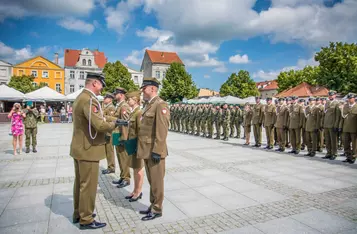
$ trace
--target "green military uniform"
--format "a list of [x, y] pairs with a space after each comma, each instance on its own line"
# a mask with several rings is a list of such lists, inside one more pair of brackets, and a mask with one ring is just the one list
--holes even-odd
[[230, 121], [229, 125], [230, 129], [230, 133], [229, 137], [232, 137], [230, 138], [234, 137], [235, 131], [235, 120], [236, 110], [235, 110], [233, 105], [230, 105], [229, 109], [230, 113]]
[[[318, 140], [319, 129], [321, 128], [320, 124], [321, 124], [322, 111], [321, 110], [317, 105], [313, 104], [308, 106], [305, 111], [306, 111], [306, 122], [305, 127], [306, 141], [308, 150], [308, 154], [305, 156], [311, 156], [311, 157], [315, 156], [317, 150]], [[310, 102], [315, 100], [316, 99], [310, 98]]]
[[210, 103], [208, 107], [207, 122], [207, 138], [212, 138], [213, 136], [213, 130], [214, 114], [215, 116], [214, 110], [211, 104]]
[[[267, 149], [271, 149], [273, 148], [274, 140], [274, 125], [276, 121], [276, 107], [274, 104], [270, 103], [271, 104], [267, 104], [264, 108], [264, 114], [263, 121], [265, 129], [267, 141]], [[271, 98], [267, 98], [267, 101], [271, 100]]]
[[256, 103], [258, 104], [255, 104], [252, 111], [253, 111], [253, 115], [252, 120], [253, 129], [255, 141], [255, 145], [256, 147], [260, 147], [261, 146], [262, 138], [262, 127], [264, 112], [264, 105], [260, 103]]
[[230, 116], [230, 111], [227, 107], [226, 109], [223, 109], [222, 114], [222, 121], [221, 125], [222, 123], [223, 133], [223, 140], [227, 141], [228, 139], [229, 132]]
[[201, 130], [201, 123], [202, 111], [203, 111], [201, 106], [199, 105], [198, 104], [195, 114], [195, 119], [196, 131], [197, 131], [195, 135], [198, 136], [200, 136]]
[[216, 105], [216, 109], [214, 115], [214, 121], [215, 125], [216, 133], [217, 134], [215, 139], [220, 139], [221, 131], [222, 112], [221, 107], [220, 109], [219, 105]]
[[193, 104], [193, 105], [190, 112], [190, 133], [192, 136], [195, 132], [195, 128], [196, 116], [195, 112], [196, 114], [196, 110], [197, 106]]
[[236, 108], [235, 113], [233, 120], [234, 118], [234, 126], [237, 133], [235, 137], [236, 138], [240, 138], [241, 132], [241, 126], [243, 122], [243, 112], [237, 104]]
[[[292, 151], [289, 152], [297, 154], [300, 152], [301, 148], [301, 138], [302, 140], [301, 134], [304, 121], [305, 117], [304, 111], [302, 106], [297, 103], [295, 103], [291, 105], [291, 110], [289, 114], [289, 129], [290, 139], [292, 146]], [[295, 101], [298, 97], [294, 97]]]
[[324, 131], [323, 127], [324, 113], [324, 105], [320, 102], [323, 100], [320, 98], [316, 98], [316, 101], [321, 103], [319, 103], [315, 105], [320, 109], [321, 117], [320, 123], [320, 127], [319, 131], [317, 135], [318, 139], [317, 151], [322, 152], [322, 151], [324, 147]]
[[301, 150], [304, 150], [306, 145], [307, 145], [307, 137], [305, 132], [306, 124], [306, 120], [307, 112], [311, 110], [307, 110], [305, 109], [309, 107], [307, 106], [305, 106], [305, 100], [300, 98], [299, 103], [303, 108], [305, 114], [305, 118], [303, 118], [303, 123], [301, 131], [302, 139]]
[[[275, 125], [275, 127], [277, 130], [278, 137], [277, 140], [279, 144], [279, 147], [277, 151], [283, 152], [285, 151], [286, 143], [287, 145], [286, 133], [288, 130], [288, 126], [289, 110], [288, 106], [284, 103], [277, 106], [277, 119]], [[283, 99], [280, 99], [280, 101], [283, 101]]]
[[31, 138], [32, 138], [32, 142], [33, 152], [37, 152], [36, 148], [37, 142], [37, 120], [39, 116], [39, 113], [37, 109], [35, 108], [33, 109], [25, 109], [24, 112], [26, 115], [24, 122], [25, 129], [25, 133], [26, 139], [25, 138], [26, 153], [29, 153], [30, 151]]
[[170, 114], [171, 112], [170, 121], [170, 126], [169, 130], [173, 131], [174, 129], [174, 117], [175, 107], [173, 103], [170, 107]]
[[247, 106], [249, 106], [249, 103], [246, 103], [245, 106], [246, 106], [245, 110], [244, 119], [244, 129], [245, 133], [246, 141], [245, 145], [249, 145], [250, 143], [251, 124], [252, 123], [253, 113], [252, 109], [247, 109]]
[[203, 137], [207, 136], [206, 135], [206, 129], [207, 125], [206, 125], [208, 114], [208, 108], [205, 106], [204, 105], [202, 109], [201, 120], [201, 132], [203, 133], [202, 136]]
[[[112, 141], [111, 133], [107, 133], [106, 136], [106, 144], [105, 146], [106, 150], [107, 168], [107, 172], [115, 172], [115, 164], [114, 149]], [[111, 101], [109, 104], [104, 104], [103, 109], [104, 117], [113, 116], [114, 116], [115, 112], [115, 106], [114, 106]], [[111, 95], [108, 95], [104, 98], [115, 98]]]

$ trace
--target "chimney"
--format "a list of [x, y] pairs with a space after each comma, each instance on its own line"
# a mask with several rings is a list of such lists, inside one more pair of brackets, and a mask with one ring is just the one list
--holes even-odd
[[58, 64], [58, 53], [55, 53], [55, 61], [54, 59], [55, 64]]
[[161, 57], [164, 57], [164, 52], [161, 52]]

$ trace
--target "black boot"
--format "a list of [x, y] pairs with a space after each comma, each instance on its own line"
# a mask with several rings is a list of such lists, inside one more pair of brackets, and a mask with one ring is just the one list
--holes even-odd
[[25, 153], [30, 153], [30, 149], [31, 148], [27, 147]]

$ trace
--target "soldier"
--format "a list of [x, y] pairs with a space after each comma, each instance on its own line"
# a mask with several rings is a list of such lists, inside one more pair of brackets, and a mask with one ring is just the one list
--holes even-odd
[[305, 145], [307, 145], [306, 135], [305, 133], [306, 123], [306, 119], [307, 113], [306, 109], [308, 106], [306, 108], [305, 104], [305, 102], [306, 104], [305, 99], [299, 99], [299, 103], [303, 108], [304, 112], [304, 116], [305, 116], [303, 119], [302, 131], [301, 136], [302, 134], [302, 139], [301, 150], [304, 150], [305, 149]]
[[194, 104], [192, 104], [192, 107], [190, 113], [190, 131], [191, 129], [190, 135], [194, 135], [195, 131], [195, 126], [196, 118], [196, 114], [195, 116], [197, 106]]
[[200, 136], [205, 137], [206, 137], [206, 123], [208, 115], [208, 111], [207, 104], [205, 103], [201, 105], [204, 107], [202, 107], [201, 122], [201, 130], [203, 134]]
[[323, 128], [324, 110], [324, 105], [322, 103], [323, 98], [317, 97], [316, 100], [316, 105], [320, 110], [320, 125], [319, 123], [320, 128], [318, 134], [317, 133], [318, 139], [317, 151], [322, 152], [324, 147], [324, 133]]
[[26, 108], [23, 112], [25, 115], [24, 124], [25, 128], [25, 132], [26, 140], [25, 138], [26, 153], [30, 153], [30, 149], [31, 137], [32, 139], [32, 148], [34, 153], [38, 152], [37, 151], [36, 149], [37, 141], [37, 120], [39, 116], [39, 111], [35, 108], [30, 109], [32, 106], [32, 102], [27, 102], [27, 104]]
[[[116, 152], [120, 170], [120, 179], [117, 181], [114, 180], [112, 183], [117, 185], [118, 188], [123, 188], [130, 185], [130, 177], [131, 179], [130, 172], [131, 158], [128, 156], [124, 146], [123, 141], [127, 140], [128, 132], [128, 126], [119, 126], [116, 130], [121, 134], [120, 139], [119, 145], [116, 145]], [[125, 100], [126, 96], [124, 95], [128, 92], [124, 88], [118, 87], [115, 91], [114, 95], [117, 101], [116, 110], [114, 116], [117, 118], [125, 120], [129, 120], [130, 112], [130, 108]]]
[[252, 121], [255, 143], [254, 147], [259, 147], [261, 146], [262, 136], [262, 127], [264, 111], [264, 105], [260, 103], [260, 97], [256, 97], [256, 103], [254, 107], [253, 108], [253, 114]]
[[304, 120], [305, 117], [303, 107], [296, 102], [297, 98], [298, 97], [294, 96], [292, 98], [292, 102], [289, 115], [289, 130], [290, 138], [292, 146], [292, 150], [288, 153], [300, 154], [299, 153], [301, 149], [301, 133]]
[[235, 127], [236, 111], [233, 104], [230, 104], [229, 106], [230, 116], [230, 118], [231, 116], [229, 125], [230, 129], [230, 133], [229, 137], [232, 138], [234, 137], [235, 131]]
[[143, 221], [152, 220], [162, 216], [162, 207], [164, 196], [165, 159], [168, 154], [166, 140], [168, 132], [168, 128], [170, 115], [166, 102], [161, 99], [158, 95], [159, 81], [155, 78], [144, 78], [141, 89], [143, 93], [144, 100], [148, 102], [148, 105], [143, 112], [140, 129], [138, 135], [137, 159], [144, 159], [146, 173], [150, 186], [150, 205], [148, 209], [144, 211], [140, 211], [140, 214], [146, 214], [142, 219]]
[[170, 107], [170, 111], [171, 115], [170, 120], [170, 129], [168, 130], [173, 131], [174, 129], [174, 116], [175, 108], [175, 104], [171, 104]]
[[235, 137], [233, 138], [240, 138], [241, 132], [241, 126], [243, 122], [243, 113], [239, 106], [240, 105], [235, 105], [235, 109], [234, 122], [234, 126], [237, 133]]
[[216, 104], [216, 108], [214, 118], [216, 133], [216, 137], [213, 139], [220, 139], [221, 131], [222, 112], [221, 107], [220, 109], [220, 104]]
[[[344, 105], [342, 112], [342, 117], [340, 121], [340, 129], [341, 127], [343, 131], [344, 143], [344, 150], [346, 158], [347, 159], [342, 162], [347, 162], [351, 164], [352, 164], [356, 161], [357, 147], [356, 149], [357, 139], [357, 106], [355, 102], [356, 94], [352, 93], [347, 94], [348, 103]], [[351, 146], [352, 144], [352, 148], [351, 150]]]
[[285, 150], [286, 144], [286, 132], [287, 132], [289, 128], [288, 128], [289, 108], [285, 102], [285, 99], [283, 98], [279, 98], [279, 104], [277, 108], [277, 119], [275, 124], [275, 128], [277, 129], [279, 148], [275, 151], [282, 152], [286, 151]]
[[[284, 146], [287, 148], [291, 148], [290, 140], [289, 125], [287, 125], [287, 130], [285, 132], [286, 145]], [[287, 97], [287, 100], [286, 100], [289, 113], [289, 115], [292, 109], [292, 97]], [[289, 122], [290, 115], [288, 116], [288, 120]]]
[[339, 130], [339, 124], [341, 116], [341, 112], [339, 107], [339, 103], [336, 99], [335, 101], [336, 95], [336, 91], [331, 90], [328, 94], [329, 96], [329, 100], [326, 104], [325, 107], [324, 122], [323, 120], [324, 126], [323, 124], [324, 129], [326, 145], [327, 153], [323, 158], [326, 159], [334, 160], [337, 156], [337, 134]]
[[195, 135], [196, 136], [200, 136], [201, 130], [201, 124], [202, 110], [203, 112], [202, 107], [202, 105], [200, 104], [198, 104], [197, 107], [195, 114], [196, 126], [197, 131]]
[[[277, 146], [278, 144], [277, 130], [274, 123], [274, 146]], [[274, 103], [276, 107], [277, 108], [279, 104], [279, 100], [277, 98], [276, 100], [275, 98]]]
[[[111, 133], [107, 133], [106, 136], [106, 142], [105, 146], [106, 150], [107, 168], [108, 169], [102, 170], [102, 174], [106, 174], [115, 173], [115, 165], [114, 148], [112, 142], [112, 140]], [[106, 94], [103, 101], [104, 105], [103, 112], [105, 118], [109, 117], [107, 116], [111, 116], [113, 117], [115, 113], [115, 108], [112, 102], [113, 98], [115, 97], [111, 94]]]
[[213, 138], [213, 125], [215, 113], [215, 110], [212, 104], [208, 104], [209, 112], [208, 110], [207, 123], [207, 138]]
[[250, 143], [250, 141], [251, 125], [253, 114], [253, 112], [251, 108], [249, 103], [247, 102], [245, 105], [244, 110], [245, 108], [245, 116], [244, 125], [244, 129], [246, 140], [245, 144], [243, 145], [249, 145]]
[[[342, 130], [342, 126], [340, 127], [339, 125], [338, 134], [337, 132], [338, 146], [338, 150], [342, 150], [344, 149], [343, 140], [344, 138]], [[345, 104], [348, 104], [348, 100], [340, 100], [339, 106], [340, 110], [341, 114], [343, 109], [343, 108]], [[344, 151], [344, 154], [343, 152], [342, 156], [346, 156]], [[341, 124], [341, 121], [340, 122]]]
[[227, 104], [223, 104], [221, 107], [223, 108], [222, 114], [222, 118], [221, 122], [223, 130], [223, 139], [221, 140], [228, 141], [229, 128], [230, 120], [230, 111]]
[[264, 148], [267, 149], [273, 149], [274, 137], [274, 125], [276, 121], [276, 106], [272, 103], [272, 99], [273, 98], [269, 97], [267, 99], [266, 97], [267, 104], [264, 108], [264, 112], [263, 121], [265, 129], [267, 141], [267, 146]]
[[315, 106], [316, 100], [316, 99], [312, 97], [310, 98], [309, 99], [309, 105], [306, 109], [306, 124], [305, 128], [306, 140], [308, 151], [308, 153], [304, 156], [308, 156], [313, 157], [316, 155], [318, 140], [319, 129], [321, 128], [320, 123], [321, 125], [321, 110], [316, 104]]
[[73, 197], [74, 203], [73, 223], [80, 223], [80, 229], [95, 229], [105, 227], [107, 223], [101, 223], [94, 220], [95, 214], [93, 214], [95, 206], [96, 194], [98, 182], [99, 161], [105, 157], [105, 136], [107, 132], [111, 132], [115, 127], [115, 122], [106, 122], [97, 97], [105, 85], [104, 78], [102, 75], [88, 72], [85, 84], [85, 88], [76, 99], [73, 104], [73, 134], [70, 151], [70, 155], [74, 158], [75, 175]]

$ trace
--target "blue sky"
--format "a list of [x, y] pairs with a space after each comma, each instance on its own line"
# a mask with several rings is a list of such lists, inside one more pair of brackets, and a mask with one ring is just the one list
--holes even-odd
[[322, 46], [327, 46], [330, 41], [355, 42], [357, 37], [357, 13], [357, 0], [351, 0], [198, 0], [127, 0], [123, 1], [111, 0], [26, 0], [3, 0], [0, 4], [0, 58], [15, 64], [36, 55], [42, 55], [52, 60], [57, 51], [63, 64], [63, 52], [65, 48], [77, 49], [88, 48], [104, 51], [110, 62], [118, 60], [132, 68], [139, 69], [145, 48], [177, 52], [197, 85], [202, 88], [218, 89], [231, 73], [244, 69], [249, 71], [252, 78], [257, 81], [272, 79], [276, 78], [280, 71], [291, 69], [300, 69], [307, 65], [317, 65], [312, 56]]

